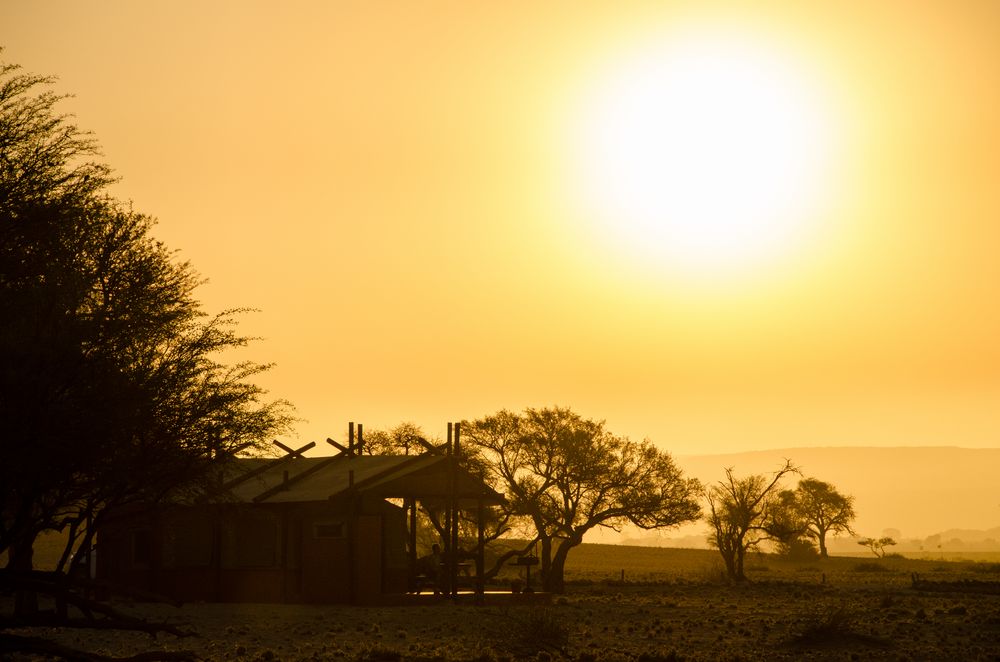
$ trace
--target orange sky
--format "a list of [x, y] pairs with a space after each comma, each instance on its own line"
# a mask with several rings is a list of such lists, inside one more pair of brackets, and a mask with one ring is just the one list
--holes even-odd
[[[97, 136], [122, 180], [115, 191], [160, 220], [156, 233], [211, 281], [200, 294], [209, 310], [248, 305], [262, 310], [245, 320], [245, 331], [265, 338], [249, 352], [255, 360], [277, 363], [265, 386], [298, 406], [301, 442], [341, 436], [349, 419], [377, 428], [410, 419], [441, 436], [445, 422], [525, 406], [568, 405], [631, 437], [648, 437], [677, 454], [820, 445], [1000, 445], [1000, 121], [1000, 4], [986, 0], [953, 2], [798, 2], [740, 3], [200, 2], [4, 2], [0, 7], [0, 38], [5, 58], [33, 72], [59, 75], [58, 90], [77, 95], [62, 106]], [[652, 266], [596, 230], [581, 203], [575, 128], [602, 76], [636, 46], [688, 30], [710, 33], [721, 26], [748, 35], [803, 73], [835, 119], [838, 161], [823, 184], [827, 200], [814, 219], [821, 230], [774, 266], [704, 284]]]

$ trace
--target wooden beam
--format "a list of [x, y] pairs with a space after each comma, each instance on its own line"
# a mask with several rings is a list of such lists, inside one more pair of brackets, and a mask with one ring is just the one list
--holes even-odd
[[310, 449], [316, 445], [315, 442], [311, 442], [300, 449], [293, 449], [277, 440], [273, 440], [272, 443], [285, 451], [287, 455], [295, 457], [304, 458], [303, 452]]
[[344, 446], [328, 437], [325, 442], [336, 448], [341, 452], [339, 453], [345, 453], [349, 451], [348, 447]]
[[263, 501], [277, 493], [287, 489], [295, 483], [321, 470], [333, 462], [342, 458], [340, 455], [334, 455], [323, 459], [304, 471], [291, 477], [286, 481], [280, 483], [268, 489], [254, 497], [252, 501], [256, 503]]
[[419, 443], [425, 450], [428, 454], [440, 455], [447, 454], [448, 442], [435, 446], [425, 439], [421, 437], [413, 437], [413, 439]]
[[[302, 453], [312, 448], [316, 445], [314, 441], [309, 443], [293, 451], [289, 449], [289, 453], [282, 457], [273, 459], [273, 460], [253, 470], [246, 472], [224, 484], [223, 489], [230, 489], [240, 484], [269, 470], [279, 466], [295, 457], [302, 457]], [[288, 448], [275, 440], [275, 444], [283, 448]]]

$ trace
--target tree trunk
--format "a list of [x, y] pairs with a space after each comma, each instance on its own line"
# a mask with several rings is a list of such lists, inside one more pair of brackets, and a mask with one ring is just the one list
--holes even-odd
[[[33, 568], [33, 539], [16, 541], [9, 549], [9, 555], [8, 568], [16, 572], [30, 573]], [[38, 610], [37, 594], [33, 591], [25, 590], [17, 590], [15, 597], [14, 616], [28, 616], [36, 614]]]
[[818, 538], [818, 542], [820, 554], [821, 558], [828, 558], [828, 553], [825, 541], [825, 531], [820, 531]]
[[735, 579], [741, 582], [746, 580], [744, 572], [744, 564], [745, 550], [741, 543], [736, 550], [736, 574]]
[[552, 558], [552, 539], [547, 536], [540, 537], [541, 547], [539, 574], [543, 585], [547, 584], [549, 575], [551, 570]]
[[564, 539], [556, 551], [548, 572], [544, 578], [543, 585], [543, 590], [547, 592], [556, 593], [563, 593], [565, 589], [564, 572], [566, 559], [570, 550], [582, 542], [582, 537], [575, 537]]
[[728, 550], [722, 552], [722, 554], [726, 568], [727, 577], [731, 580], [736, 580], [737, 578], [736, 570], [735, 553]]

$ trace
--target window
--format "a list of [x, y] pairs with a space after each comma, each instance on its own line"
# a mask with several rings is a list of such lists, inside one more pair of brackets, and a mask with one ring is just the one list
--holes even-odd
[[314, 538], [345, 538], [345, 527], [343, 522], [318, 522], [314, 524]]

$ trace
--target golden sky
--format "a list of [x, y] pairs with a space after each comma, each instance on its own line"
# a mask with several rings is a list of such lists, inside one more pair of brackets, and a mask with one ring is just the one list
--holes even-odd
[[[501, 409], [562, 404], [680, 454], [821, 445], [1000, 445], [1000, 3], [985, 0], [946, 2], [210, 2], [7, 2], [0, 5], [0, 37], [5, 59], [33, 72], [59, 75], [58, 90], [76, 95], [62, 107], [98, 137], [121, 180], [115, 192], [160, 220], [156, 233], [210, 280], [200, 294], [209, 311], [244, 305], [261, 309], [242, 325], [263, 338], [248, 355], [277, 365], [264, 381], [273, 394], [297, 405], [301, 442], [342, 436], [349, 419], [377, 428], [410, 419], [441, 436], [446, 421], [478, 417]], [[663, 163], [610, 168], [591, 134], [627, 129], [639, 144], [668, 139], [642, 117], [668, 117], [671, 128], [702, 118], [701, 106], [628, 100], [631, 82], [678, 61], [682, 80], [721, 82], [761, 69], [787, 107], [761, 105], [760, 95], [724, 91], [712, 108], [734, 132], [719, 146], [692, 128], [697, 155], [753, 138], [749, 151], [707, 163], [712, 179], [694, 180], [695, 156], [681, 158], [645, 206], [658, 219], [686, 199], [689, 231], [707, 208], [739, 217], [753, 194], [778, 183], [774, 196], [809, 192], [808, 204], [790, 213], [796, 236], [768, 259], [738, 269], [715, 243], [679, 257], [660, 230], [597, 208], [607, 182], [641, 183]], [[822, 165], [772, 167], [776, 157], [804, 151]], [[797, 134], [804, 107], [818, 120]], [[721, 69], [706, 68], [701, 54], [707, 49]], [[752, 237], [768, 236], [769, 226], [750, 225]]]

